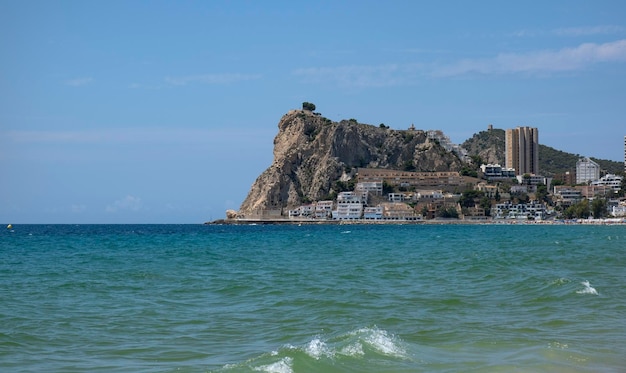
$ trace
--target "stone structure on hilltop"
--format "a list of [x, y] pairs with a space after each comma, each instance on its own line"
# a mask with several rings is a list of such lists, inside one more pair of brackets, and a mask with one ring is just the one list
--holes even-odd
[[274, 140], [274, 161], [254, 182], [247, 197], [242, 204], [238, 213], [239, 217], [280, 216], [284, 210], [298, 206], [305, 202], [325, 199], [340, 192], [338, 185], [355, 181], [358, 167], [392, 169], [411, 171], [460, 171], [464, 164], [457, 155], [444, 149], [439, 142], [428, 137], [427, 132], [411, 128], [407, 130], [393, 130], [383, 125], [378, 127], [359, 123], [354, 119], [335, 122], [309, 110], [292, 110], [283, 116], [278, 124], [279, 131]]

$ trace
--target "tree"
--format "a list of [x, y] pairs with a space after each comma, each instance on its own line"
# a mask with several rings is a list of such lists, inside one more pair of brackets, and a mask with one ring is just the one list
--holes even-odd
[[481, 205], [479, 206], [485, 210], [485, 214], [486, 216], [490, 216], [491, 208], [491, 203], [490, 199], [486, 196], [483, 196], [480, 200], [479, 204]]
[[585, 219], [589, 217], [591, 213], [589, 203], [587, 199], [583, 199], [583, 200], [569, 207], [563, 211], [563, 216], [567, 219], [577, 218], [581, 218]]
[[599, 198], [595, 198], [592, 203], [591, 206], [591, 211], [594, 218], [598, 219], [606, 216], [607, 214], [607, 203], [606, 199]]
[[387, 181], [383, 181], [383, 194], [393, 193], [394, 191], [394, 186], [390, 184]]
[[303, 102], [302, 105], [303, 110], [312, 111], [316, 110], [316, 108], [315, 104], [308, 102]]
[[459, 204], [463, 207], [474, 207], [480, 199], [484, 196], [484, 192], [475, 190], [467, 190], [462, 193], [462, 194], [459, 200]]
[[548, 190], [546, 185], [544, 184], [541, 184], [537, 185], [537, 190], [535, 194], [536, 200], [540, 201], [541, 202], [547, 202], [548, 200]]
[[451, 206], [448, 207], [440, 206], [437, 211], [436, 213], [438, 217], [445, 218], [458, 218], [459, 216], [457, 211], [455, 207]]
[[411, 172], [416, 170], [416, 168], [413, 160], [411, 158], [403, 163], [403, 170]]

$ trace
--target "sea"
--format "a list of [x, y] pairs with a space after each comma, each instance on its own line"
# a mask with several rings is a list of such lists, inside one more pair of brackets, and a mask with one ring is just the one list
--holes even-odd
[[626, 372], [626, 225], [391, 225], [197, 225], [15, 225], [0, 232], [0, 372], [11, 372], [379, 372]]

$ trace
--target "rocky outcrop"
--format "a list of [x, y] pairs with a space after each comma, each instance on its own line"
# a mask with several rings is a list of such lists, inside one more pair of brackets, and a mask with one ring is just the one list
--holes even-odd
[[461, 146], [468, 151], [468, 155], [475, 157], [476, 156], [480, 157], [481, 163], [490, 164], [499, 164], [504, 167], [505, 165], [505, 130], [493, 128], [486, 131], [482, 131], [473, 135], [473, 137], [465, 141]]
[[266, 211], [276, 212], [282, 209], [292, 208], [304, 202], [332, 198], [337, 193], [342, 182], [348, 182], [355, 179], [356, 169], [360, 167], [398, 169], [410, 171], [459, 171], [464, 163], [454, 154], [446, 151], [437, 141], [429, 139], [425, 131], [419, 130], [395, 130], [359, 123], [354, 120], [332, 121], [308, 110], [292, 110], [283, 116], [278, 124], [278, 133], [274, 140], [274, 159], [272, 165], [257, 178], [240, 208], [239, 216], [251, 216]]

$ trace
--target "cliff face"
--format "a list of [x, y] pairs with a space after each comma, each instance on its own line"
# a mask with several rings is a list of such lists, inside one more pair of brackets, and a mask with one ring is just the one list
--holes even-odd
[[251, 215], [266, 210], [295, 207], [307, 200], [320, 200], [326, 198], [339, 191], [336, 186], [337, 181], [349, 181], [355, 177], [356, 168], [362, 167], [398, 169], [410, 171], [459, 171], [463, 164], [456, 155], [445, 150], [437, 142], [428, 139], [425, 131], [417, 130], [397, 131], [358, 123], [354, 120], [334, 122], [308, 111], [293, 110], [282, 117], [278, 125], [279, 130], [274, 140], [274, 159], [272, 165], [257, 178], [240, 208], [239, 216]]

